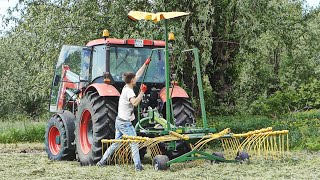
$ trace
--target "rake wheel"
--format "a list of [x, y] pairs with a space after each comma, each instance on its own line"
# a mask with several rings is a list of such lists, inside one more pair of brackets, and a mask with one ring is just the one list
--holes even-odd
[[169, 168], [170, 167], [166, 164], [169, 160], [168, 156], [164, 155], [158, 155], [154, 157], [153, 164], [154, 170], [158, 171], [161, 170], [165, 170]]

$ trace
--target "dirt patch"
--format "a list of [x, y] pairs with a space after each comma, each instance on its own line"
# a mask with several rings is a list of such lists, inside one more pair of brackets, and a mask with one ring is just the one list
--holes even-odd
[[[0, 146], [0, 150], [1, 154], [0, 159], [0, 170], [1, 178], [6, 179], [159, 179], [163, 180], [168, 179], [320, 179], [320, 171], [319, 167], [320, 161], [320, 152], [313, 153], [309, 152], [292, 152], [291, 158], [281, 161], [254, 161], [248, 164], [225, 163], [215, 164], [211, 164], [207, 161], [199, 161], [176, 164], [172, 165], [168, 171], [159, 172], [155, 172], [150, 164], [144, 164], [144, 171], [140, 172], [135, 172], [132, 165], [109, 166], [101, 168], [94, 166], [81, 167], [77, 161], [65, 162], [52, 161], [48, 159], [42, 144], [19, 144], [11, 146]], [[21, 153], [24, 149], [26, 152]]]

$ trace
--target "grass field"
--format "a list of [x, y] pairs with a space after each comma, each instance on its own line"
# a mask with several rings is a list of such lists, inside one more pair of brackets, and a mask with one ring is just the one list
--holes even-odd
[[144, 171], [140, 172], [135, 172], [132, 166], [109, 166], [101, 168], [93, 166], [89, 167], [81, 167], [78, 162], [62, 162], [52, 161], [48, 159], [44, 150], [44, 145], [39, 143], [33, 143], [31, 144], [0, 144], [0, 179], [78, 179], [162, 179], [160, 180], [169, 179], [320, 179], [320, 152], [316, 152], [312, 153], [303, 151], [291, 152], [291, 157], [284, 161], [254, 161], [247, 164], [228, 164], [224, 163], [211, 165], [209, 162], [203, 161], [190, 162], [172, 165], [168, 171], [160, 172], [155, 172], [150, 164], [144, 164]]

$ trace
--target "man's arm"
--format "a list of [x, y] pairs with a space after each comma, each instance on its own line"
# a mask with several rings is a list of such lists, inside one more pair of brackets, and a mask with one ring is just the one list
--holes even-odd
[[137, 80], [142, 76], [145, 69], [148, 64], [149, 64], [151, 60], [150, 56], [149, 58], [147, 58], [145, 62], [142, 66], [136, 73], [136, 78]]
[[137, 80], [142, 76], [144, 71], [146, 67], [146, 64], [142, 64], [144, 65], [136, 72], [136, 78]]
[[137, 97], [134, 97], [130, 98], [130, 101], [132, 105], [136, 107], [137, 105], [138, 107], [138, 105], [141, 101], [144, 93], [141, 91]]
[[142, 84], [140, 88], [140, 92], [138, 96], [139, 97], [133, 97], [129, 99], [131, 100], [129, 100], [132, 105], [136, 107], [141, 101], [143, 96], [147, 89], [147, 86], [143, 84]]

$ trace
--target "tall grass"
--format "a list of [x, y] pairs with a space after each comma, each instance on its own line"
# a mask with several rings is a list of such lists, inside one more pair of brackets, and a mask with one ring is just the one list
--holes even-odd
[[45, 129], [46, 123], [45, 121], [39, 121], [39, 119], [36, 120], [31, 118], [27, 116], [19, 115], [14, 115], [10, 118], [4, 118], [0, 120], [0, 143], [8, 143], [29, 142], [44, 142]]

